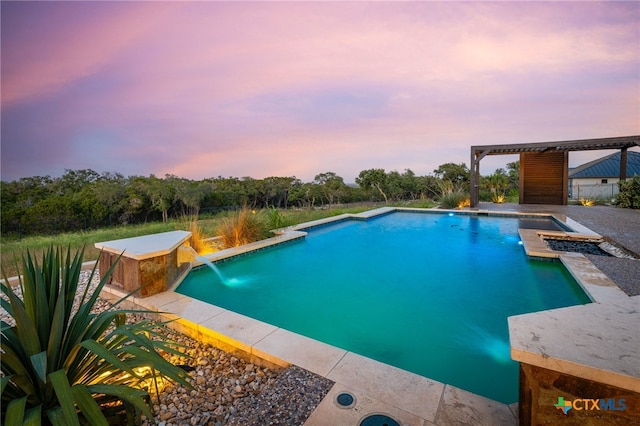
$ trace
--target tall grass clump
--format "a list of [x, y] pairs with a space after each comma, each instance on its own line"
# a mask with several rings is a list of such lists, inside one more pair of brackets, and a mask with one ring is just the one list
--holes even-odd
[[[11, 318], [1, 323], [1, 423], [5, 425], [24, 424], [80, 425], [139, 424], [142, 414], [154, 421], [150, 405], [149, 380], [157, 384], [156, 378], [168, 378], [190, 388], [188, 373], [161, 357], [160, 351], [180, 355], [176, 344], [161, 338], [149, 338], [158, 335], [156, 324], [146, 320], [127, 323], [125, 314], [145, 312], [110, 309], [99, 313], [93, 312], [98, 296], [117, 263], [103, 275], [94, 291], [88, 283], [83, 289], [79, 286], [83, 249], [72, 256], [71, 250], [54, 249], [52, 245], [37, 261], [29, 250], [22, 258], [23, 275], [15, 289], [10, 285], [3, 270], [4, 281], [0, 285], [3, 294], [0, 304]], [[88, 280], [90, 284], [97, 271], [95, 265]]]
[[235, 247], [257, 241], [266, 238], [269, 234], [266, 224], [262, 221], [261, 216], [254, 211], [247, 208], [242, 208], [221, 219], [217, 230], [217, 234], [220, 238], [221, 242], [224, 247]]
[[196, 221], [195, 221], [190, 224], [189, 230], [191, 233], [191, 246], [199, 255], [203, 255], [215, 252], [217, 247], [211, 242], [198, 225]]
[[200, 255], [204, 255], [215, 252], [217, 248], [210, 238], [205, 233], [199, 224], [197, 216], [184, 216], [182, 222], [182, 227], [190, 232], [191, 232], [191, 239], [190, 243], [192, 248]]
[[439, 199], [440, 207], [442, 208], [449, 209], [460, 208], [468, 205], [469, 194], [461, 187], [448, 180], [443, 180], [438, 182]]

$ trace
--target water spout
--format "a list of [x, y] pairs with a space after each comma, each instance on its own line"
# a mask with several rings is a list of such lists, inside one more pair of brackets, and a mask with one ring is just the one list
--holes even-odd
[[206, 258], [202, 256], [196, 255], [195, 258], [197, 260], [208, 266], [218, 277], [222, 283], [226, 284], [227, 280], [215, 264]]
[[205, 257], [198, 254], [191, 246], [184, 246], [179, 247], [179, 262], [189, 262], [193, 263], [197, 261], [209, 267], [216, 275], [222, 284], [226, 286], [233, 287], [243, 284], [244, 280], [240, 280], [236, 278], [226, 278], [215, 264]]

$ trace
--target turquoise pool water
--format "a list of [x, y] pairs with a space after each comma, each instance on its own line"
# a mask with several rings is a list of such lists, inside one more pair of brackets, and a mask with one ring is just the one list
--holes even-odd
[[[510, 359], [507, 316], [590, 302], [580, 287], [560, 263], [527, 259], [518, 237], [519, 220], [514, 218], [397, 212], [365, 220], [348, 220], [311, 229], [305, 238], [217, 263], [223, 280], [207, 267], [192, 270], [176, 291], [409, 371], [506, 403], [517, 402], [518, 365]], [[550, 223], [533, 221], [533, 226], [548, 227]]]

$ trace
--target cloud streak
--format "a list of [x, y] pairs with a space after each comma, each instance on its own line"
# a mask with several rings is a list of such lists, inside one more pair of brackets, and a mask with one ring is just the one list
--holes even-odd
[[2, 2], [2, 180], [32, 175], [61, 174], [65, 168], [89, 168], [133, 174], [175, 174], [186, 177], [295, 175], [307, 181], [322, 171], [334, 171], [349, 181], [365, 168], [410, 169], [425, 175], [444, 162], [467, 162], [469, 145], [613, 136], [640, 133], [639, 5], [635, 3], [519, 3], [377, 3], [79, 2], [24, 3]]

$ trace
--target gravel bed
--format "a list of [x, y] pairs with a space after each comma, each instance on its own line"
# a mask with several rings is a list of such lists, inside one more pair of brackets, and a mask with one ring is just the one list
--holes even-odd
[[[190, 373], [193, 390], [177, 384], [167, 384], [158, 395], [152, 395], [153, 410], [159, 426], [206, 425], [216, 426], [229, 425], [302, 425], [333, 385], [332, 381], [295, 366], [284, 369], [275, 369], [257, 366], [241, 358], [167, 328], [162, 328], [161, 332], [172, 340], [185, 346], [182, 351], [190, 357], [166, 356], [173, 364], [180, 365]], [[112, 306], [107, 300], [99, 299], [95, 307], [96, 312], [108, 309]], [[80, 294], [89, 277], [89, 271], [82, 271]], [[6, 311], [0, 308], [0, 316], [4, 321], [12, 322]], [[141, 320], [142, 315], [130, 315], [129, 321]], [[90, 285], [94, 288], [98, 281], [96, 276]], [[143, 425], [154, 424], [144, 420]]]
[[562, 240], [549, 238], [544, 240], [550, 248], [555, 251], [577, 252], [578, 253], [595, 255], [606, 256], [613, 256], [606, 252], [599, 247], [598, 243], [590, 242]]
[[[203, 344], [178, 333], [174, 334], [169, 333], [169, 337], [188, 346], [187, 352], [191, 359], [172, 357], [172, 362], [191, 370], [193, 390], [179, 385], [169, 385], [162, 390], [158, 399], [153, 398], [156, 420], [160, 426], [187, 425], [302, 425], [332, 386], [333, 382], [295, 366], [282, 370], [276, 370], [258, 366], [207, 344]], [[145, 425], [153, 424], [145, 421]]]
[[275, 379], [274, 383], [261, 393], [250, 398], [246, 398], [240, 401], [237, 408], [237, 414], [232, 416], [229, 420], [228, 425], [242, 426], [247, 425], [302, 425], [328, 392], [334, 383], [330, 380], [312, 373], [296, 366], [291, 366], [282, 373]]
[[586, 257], [601, 271], [606, 275], [629, 296], [636, 296], [640, 295], [640, 260], [636, 259], [631, 259], [612, 257], [607, 257], [587, 254]]

